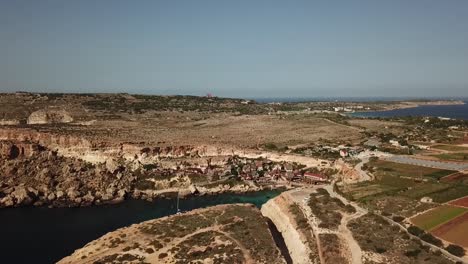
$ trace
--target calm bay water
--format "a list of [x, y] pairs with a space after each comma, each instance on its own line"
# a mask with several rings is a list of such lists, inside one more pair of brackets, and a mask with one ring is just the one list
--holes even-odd
[[[129, 200], [119, 204], [79, 208], [41, 208], [31, 207], [0, 209], [0, 248], [2, 263], [53, 263], [70, 254], [75, 250], [110, 231], [136, 223], [173, 214], [176, 212], [176, 200], [160, 199], [154, 202], [150, 202], [139, 200]], [[278, 195], [282, 191], [276, 190], [269, 190], [244, 194], [222, 194], [214, 196], [196, 196], [180, 200], [180, 207], [183, 211], [221, 204], [242, 203], [251, 203], [259, 207], [270, 199]]]
[[468, 104], [466, 103], [463, 105], [455, 105], [425, 106], [421, 106], [413, 108], [391, 110], [389, 111], [363, 112], [358, 112], [349, 114], [353, 116], [364, 117], [391, 117], [414, 116], [423, 116], [444, 117], [451, 118], [468, 120]]

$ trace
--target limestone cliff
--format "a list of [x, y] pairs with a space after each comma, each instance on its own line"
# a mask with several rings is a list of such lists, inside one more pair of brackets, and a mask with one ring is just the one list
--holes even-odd
[[286, 193], [285, 193], [273, 199], [270, 200], [262, 206], [261, 211], [263, 215], [271, 220], [278, 230], [282, 235], [292, 260], [294, 264], [306, 264], [311, 263], [309, 256], [310, 251], [306, 240], [299, 232], [295, 227], [293, 223], [292, 215], [288, 213], [288, 207], [289, 203], [285, 198]]

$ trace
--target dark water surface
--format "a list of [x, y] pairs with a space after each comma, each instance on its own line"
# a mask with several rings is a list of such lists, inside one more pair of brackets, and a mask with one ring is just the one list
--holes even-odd
[[444, 117], [468, 120], [468, 104], [466, 103], [463, 105], [445, 105], [435, 106], [437, 105], [429, 106], [421, 106], [413, 108], [401, 109], [392, 110], [388, 111], [364, 112], [358, 112], [349, 114], [353, 116], [366, 117], [390, 117], [413, 116], [423, 116]]
[[[70, 254], [75, 250], [110, 231], [136, 223], [176, 213], [176, 200], [160, 199], [153, 202], [138, 200], [129, 200], [119, 204], [79, 208], [43, 208], [31, 207], [0, 209], [0, 247], [1, 263], [53, 263]], [[196, 196], [180, 200], [180, 208], [184, 211], [220, 204], [243, 203], [251, 203], [259, 207], [270, 199], [278, 195], [282, 191], [276, 190], [269, 190], [244, 194], [222, 194], [214, 196]]]

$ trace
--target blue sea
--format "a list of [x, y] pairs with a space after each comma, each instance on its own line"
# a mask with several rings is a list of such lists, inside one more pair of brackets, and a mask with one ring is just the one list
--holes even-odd
[[398, 101], [421, 100], [455, 100], [468, 101], [468, 97], [371, 97], [310, 97], [254, 97], [244, 98], [247, 99], [254, 100], [259, 103], [268, 103], [279, 102], [286, 103], [309, 102], [383, 102]]
[[[35, 263], [39, 264], [53, 263], [70, 254], [76, 249], [82, 247], [87, 243], [113, 230], [136, 223], [177, 213], [176, 212], [176, 199], [161, 199], [150, 202], [139, 200], [129, 200], [119, 204], [74, 208], [56, 208], [36, 207], [6, 208], [0, 209], [0, 224], [2, 228], [0, 242], [2, 263]], [[266, 190], [262, 191], [242, 194], [227, 193], [213, 196], [192, 196], [180, 200], [180, 209], [186, 211], [221, 204], [244, 203], [251, 203], [259, 207], [270, 199], [280, 194], [282, 190]]]
[[414, 116], [423, 116], [442, 117], [468, 120], [468, 104], [466, 101], [464, 105], [458, 105], [422, 106], [411, 108], [391, 110], [387, 111], [365, 112], [358, 112], [349, 114], [353, 116], [364, 117], [391, 117]]
[[429, 98], [407, 97], [282, 97], [276, 98], [250, 98], [260, 103], [283, 102], [283, 103], [304, 102], [315, 102], [319, 101], [336, 102], [388, 102], [393, 101], [422, 100], [461, 100], [466, 103], [463, 105], [421, 106], [413, 108], [401, 109], [385, 111], [365, 112], [357, 112], [349, 115], [363, 117], [390, 117], [413, 116], [424, 116], [443, 117], [468, 120], [468, 98], [445, 97]]

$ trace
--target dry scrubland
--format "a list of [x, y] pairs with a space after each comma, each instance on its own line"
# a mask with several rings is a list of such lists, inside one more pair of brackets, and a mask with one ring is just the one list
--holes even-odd
[[[116, 142], [151, 142], [155, 143], [159, 142], [168, 145], [195, 145], [199, 144], [256, 148], [266, 144], [274, 144], [280, 147], [303, 144], [324, 139], [340, 142], [359, 142], [361, 134], [353, 128], [333, 123], [324, 119], [312, 116], [293, 116], [287, 117], [263, 115], [245, 116], [239, 116], [227, 114], [214, 114], [200, 121], [194, 120], [199, 118], [191, 116], [199, 114], [185, 113], [165, 113], [163, 118], [153, 117], [148, 120], [138, 118], [126, 121], [119, 120], [113, 121], [99, 120], [89, 126], [65, 126], [60, 128], [61, 133], [78, 136], [84, 136], [89, 139]], [[50, 131], [50, 127], [36, 127], [40, 131]]]
[[58, 263], [201, 263], [285, 263], [285, 262], [274, 242], [265, 220], [257, 209], [252, 205], [221, 205], [203, 209], [199, 209], [186, 213], [149, 221], [134, 225], [111, 232], [79, 249], [70, 256], [63, 259]]
[[352, 232], [354, 237], [358, 242], [361, 248], [364, 252], [364, 264], [387, 263], [414, 264], [425, 263], [453, 263], [446, 259], [437, 252], [433, 252], [426, 246], [417, 241], [412, 240], [407, 234], [403, 232], [397, 227], [390, 224], [379, 216], [371, 214], [367, 214], [350, 222], [348, 225]]
[[9, 94], [0, 96], [0, 120], [17, 120], [21, 127], [32, 112], [44, 109], [59, 109], [67, 111], [72, 117], [74, 121], [66, 125], [59, 124], [34, 127], [39, 131], [52, 132], [80, 136], [101, 141], [122, 142], [141, 142], [152, 143], [161, 142], [180, 145], [214, 144], [244, 147], [257, 147], [263, 144], [274, 143], [282, 146], [307, 143], [323, 138], [346, 142], [358, 142], [360, 137], [359, 129], [332, 122], [322, 117], [334, 118], [338, 115], [268, 115], [272, 112], [291, 108], [292, 106], [251, 104], [243, 104], [241, 99], [207, 98], [190, 96], [150, 96], [119, 94], [89, 94], [75, 95], [53, 94]]

